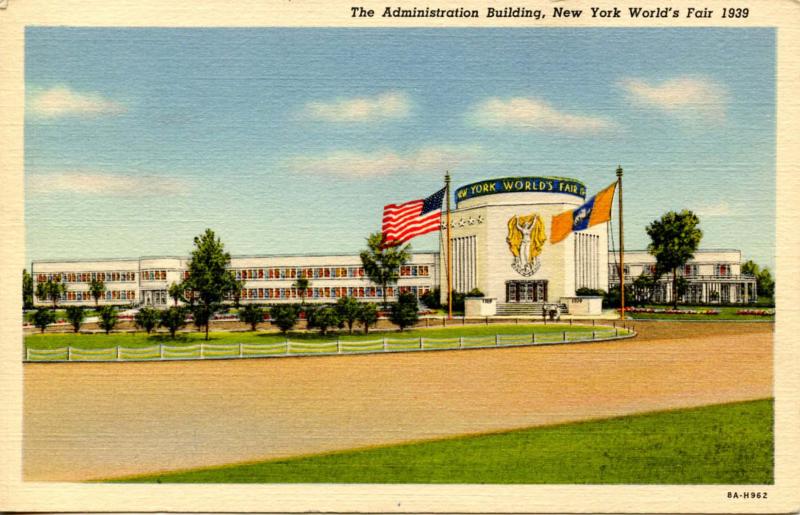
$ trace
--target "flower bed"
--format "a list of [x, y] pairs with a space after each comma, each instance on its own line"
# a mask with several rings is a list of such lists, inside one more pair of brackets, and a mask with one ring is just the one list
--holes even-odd
[[739, 310], [735, 313], [738, 315], [745, 315], [766, 316], [771, 316], [775, 314], [774, 310], [752, 309], [746, 309], [742, 310]]
[[719, 315], [721, 311], [713, 309], [699, 310], [694, 309], [650, 308], [626, 307], [625, 312], [636, 313], [659, 314], [688, 315]]

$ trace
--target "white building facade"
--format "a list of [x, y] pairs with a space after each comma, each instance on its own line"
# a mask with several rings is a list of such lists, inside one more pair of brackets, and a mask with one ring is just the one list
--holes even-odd
[[[686, 291], [678, 300], [683, 303], [714, 304], [743, 304], [757, 301], [758, 294], [755, 276], [741, 273], [741, 254], [739, 250], [722, 249], [720, 250], [698, 250], [685, 266], [677, 270], [677, 276], [686, 280]], [[624, 272], [626, 287], [633, 288], [635, 280], [641, 276], [652, 276], [656, 271], [656, 258], [644, 250], [626, 251], [624, 257]], [[671, 303], [673, 299], [672, 283], [673, 279], [672, 272], [661, 275], [650, 296], [650, 291], [637, 292], [643, 299], [651, 299], [656, 303]], [[612, 251], [609, 255], [609, 276], [610, 286], [619, 284], [619, 254]]]
[[[240, 295], [240, 303], [285, 303], [300, 302], [302, 295], [295, 285], [298, 278], [308, 278], [309, 286], [305, 293], [305, 301], [315, 303], [335, 302], [339, 297], [352, 296], [360, 300], [383, 301], [383, 288], [371, 282], [365, 275], [359, 256], [349, 255], [240, 256], [232, 257], [229, 269], [245, 284]], [[163, 307], [173, 303], [168, 292], [172, 284], [178, 284], [188, 276], [188, 257], [146, 257], [141, 259], [53, 261], [34, 261], [31, 267], [34, 284], [51, 280], [64, 283], [66, 292], [60, 302], [64, 305], [94, 305], [95, 301], [89, 291], [89, 283], [94, 279], [103, 281], [106, 289], [99, 305], [143, 305]], [[432, 290], [439, 282], [436, 253], [413, 253], [408, 263], [400, 269], [398, 283], [387, 288], [387, 299], [395, 299], [400, 293], [410, 292], [420, 296]], [[34, 296], [35, 304], [42, 305], [50, 302]]]

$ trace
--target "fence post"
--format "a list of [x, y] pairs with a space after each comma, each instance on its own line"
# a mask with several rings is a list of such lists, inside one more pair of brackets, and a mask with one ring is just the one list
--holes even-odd
[[463, 336], [460, 336], [459, 339], [459, 349], [463, 349]]
[[616, 338], [619, 334], [619, 329], [615, 327], [615, 336]]
[[120, 347], [118, 344], [116, 347], [116, 359], [117, 361], [121, 361], [121, 356]]
[[386, 352], [387, 350], [387, 339], [384, 335], [383, 340], [383, 351]]
[[446, 323], [447, 317], [445, 316], [444, 315], [442, 319], [443, 323], [443, 327], [446, 327]]
[[239, 350], [239, 357], [242, 358], [243, 356], [243, 347], [242, 343], [240, 343], [238, 344]]
[[163, 360], [164, 358], [163, 343], [159, 343], [159, 351], [160, 359]]
[[202, 341], [200, 344], [200, 359], [204, 359], [204, 345]]
[[596, 331], [593, 330], [592, 335], [592, 339], [595, 340], [596, 338]]
[[496, 334], [495, 337], [495, 346], [499, 346], [499, 334]]
[[615, 319], [612, 323], [613, 327], [617, 328], [616, 327], [616, 321]]
[[286, 349], [286, 353], [287, 355], [290, 354], [290, 342], [287, 337], [287, 339], [285, 341]]
[[462, 318], [462, 326], [465, 325], [465, 315], [463, 315]]
[[423, 337], [420, 336], [419, 341], [419, 349], [422, 350], [424, 345], [423, 341]]
[[67, 350], [67, 361], [71, 361], [71, 346], [68, 345]]
[[536, 332], [532, 333], [532, 336], [531, 343], [534, 344], [536, 343], [536, 337], [535, 333]]
[[337, 342], [336, 340], [337, 346], [337, 353], [340, 354], [342, 353], [340, 337], [341, 336], [337, 335]]
[[566, 342], [567, 340], [567, 332], [565, 331], [563, 331], [563, 341]]

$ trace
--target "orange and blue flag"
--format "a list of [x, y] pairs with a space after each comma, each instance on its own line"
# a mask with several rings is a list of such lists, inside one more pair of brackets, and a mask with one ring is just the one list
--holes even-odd
[[610, 221], [613, 199], [617, 183], [616, 181], [598, 193], [581, 206], [573, 210], [563, 212], [553, 217], [551, 225], [551, 243], [555, 244], [566, 238], [571, 232], [584, 230], [595, 225]]

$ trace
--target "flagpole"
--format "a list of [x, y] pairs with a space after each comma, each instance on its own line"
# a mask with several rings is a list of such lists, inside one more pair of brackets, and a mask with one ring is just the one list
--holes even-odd
[[448, 319], [452, 319], [452, 270], [451, 247], [451, 234], [450, 211], [450, 176], [448, 171], [445, 176], [446, 198], [446, 218], [447, 264], [447, 279], [448, 301]]
[[618, 183], [618, 187], [619, 195], [618, 199], [619, 219], [619, 231], [620, 253], [620, 265], [619, 273], [620, 277], [621, 313], [621, 319], [625, 320], [625, 285], [624, 262], [624, 246], [623, 213], [623, 186], [622, 181], [623, 175], [623, 171], [622, 167], [618, 165], [616, 172]]

